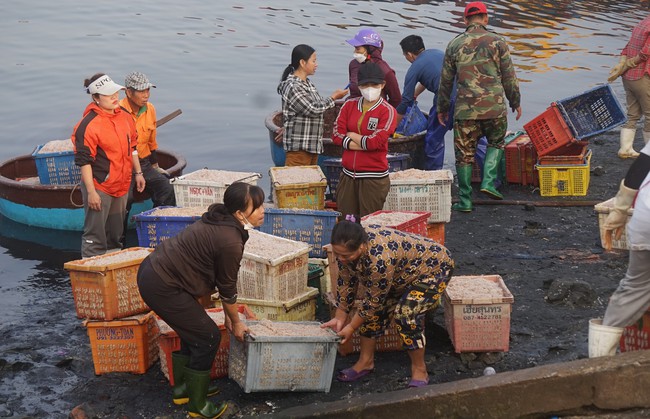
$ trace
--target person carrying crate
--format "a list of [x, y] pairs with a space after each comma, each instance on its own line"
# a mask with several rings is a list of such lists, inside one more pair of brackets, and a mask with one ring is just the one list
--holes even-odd
[[480, 191], [495, 199], [503, 199], [502, 194], [497, 190], [494, 182], [497, 178], [499, 164], [504, 153], [504, 140], [507, 129], [507, 117], [506, 98], [518, 121], [521, 116], [521, 99], [518, 82], [511, 59], [508, 46], [503, 37], [487, 30], [488, 18], [486, 5], [481, 2], [471, 2], [465, 7], [464, 20], [467, 26], [466, 31], [452, 40], [446, 49], [437, 101], [438, 119], [441, 125], [446, 125], [451, 108], [451, 101], [454, 79], [457, 84], [457, 93], [455, 106], [453, 113], [454, 138], [460, 202], [454, 205], [452, 209], [463, 212], [472, 212], [472, 188], [471, 184], [472, 168], [478, 140], [485, 134], [488, 142]]
[[650, 16], [646, 16], [633, 30], [631, 37], [621, 54], [619, 63], [613, 67], [608, 78], [610, 83], [620, 76], [622, 76], [623, 85], [625, 89], [627, 106], [627, 121], [623, 126], [620, 133], [620, 145], [618, 156], [623, 159], [639, 157], [639, 153], [634, 150], [633, 145], [636, 133], [636, 126], [642, 116], [644, 117], [643, 138], [646, 145], [650, 139], [650, 97], [648, 93], [650, 89], [650, 49]]
[[[631, 165], [616, 195], [613, 209], [604, 221], [605, 232], [604, 243], [605, 250], [611, 250], [612, 238], [619, 240], [625, 227], [630, 250], [628, 268], [625, 275], [610, 299], [603, 319], [591, 319], [589, 323], [589, 357], [614, 355], [625, 327], [631, 325], [644, 315], [650, 305], [650, 142], [641, 151], [640, 155]], [[634, 206], [633, 214], [628, 222], [628, 209]]]

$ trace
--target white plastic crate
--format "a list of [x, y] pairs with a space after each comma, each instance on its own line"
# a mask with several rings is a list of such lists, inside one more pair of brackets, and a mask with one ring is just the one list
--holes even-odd
[[[239, 384], [245, 393], [265, 391], [312, 391], [329, 392], [332, 380], [337, 351], [337, 346], [340, 338], [331, 330], [329, 336], [256, 336], [252, 338], [248, 335], [243, 343], [231, 336], [230, 340], [229, 377]], [[292, 322], [298, 324], [320, 327], [320, 322]], [[258, 322], [247, 322], [249, 326]]]
[[[201, 169], [182, 176], [174, 178], [170, 180], [174, 190], [176, 201], [176, 205], [180, 207], [198, 207], [202, 206], [206, 207], [214, 203], [222, 203], [225, 191], [229, 185], [237, 181], [245, 182], [253, 185], [257, 185], [257, 180], [263, 176], [259, 173]], [[220, 179], [218, 180], [204, 180], [209, 178]]]
[[[614, 207], [615, 197], [595, 205], [594, 208], [598, 215], [599, 231], [600, 229], [601, 246], [604, 247], [604, 239], [605, 233], [604, 224], [607, 217]], [[619, 240], [612, 237], [612, 248], [617, 249], [627, 250], [629, 249], [627, 241], [626, 230], [624, 227], [623, 232]], [[629, 222], [634, 210], [631, 208], [627, 212], [628, 216], [627, 221]]]
[[[438, 170], [434, 171], [418, 171], [424, 173], [428, 172], [429, 178], [397, 179], [393, 180], [393, 174], [391, 174], [391, 185], [383, 209], [391, 211], [426, 211], [432, 213], [427, 222], [430, 223], [449, 222], [451, 215], [451, 185], [453, 181], [453, 175], [451, 171], [447, 170]], [[410, 171], [394, 172], [403, 175]]]
[[[242, 298], [272, 301], [286, 301], [307, 292], [308, 268], [308, 255], [310, 248], [308, 244], [279, 237], [253, 230], [249, 230], [249, 240], [244, 249], [244, 253], [238, 275], [238, 296]], [[254, 253], [256, 242], [263, 241], [273, 243], [273, 247], [259, 254]], [[272, 249], [274, 254], [270, 254]]]

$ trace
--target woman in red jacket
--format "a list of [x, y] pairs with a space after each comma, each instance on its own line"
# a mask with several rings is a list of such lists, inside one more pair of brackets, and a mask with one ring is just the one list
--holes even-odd
[[81, 190], [84, 204], [85, 216], [80, 255], [84, 258], [103, 254], [109, 251], [122, 249], [121, 241], [126, 213], [127, 198], [132, 176], [136, 176], [136, 185], [138, 192], [144, 190], [145, 182], [140, 166], [136, 148], [137, 142], [137, 131], [131, 115], [119, 106], [119, 92], [125, 88], [115, 83], [108, 75], [98, 73], [84, 81], [84, 85], [91, 96], [92, 100], [83, 113], [83, 118], [74, 128], [71, 139], [75, 149], [75, 164], [81, 168]]
[[332, 137], [334, 144], [343, 146], [342, 159], [343, 170], [336, 191], [337, 206], [343, 218], [349, 215], [360, 217], [382, 209], [390, 187], [387, 156], [389, 138], [396, 130], [396, 110], [381, 97], [381, 90], [385, 87], [384, 74], [379, 66], [369, 62], [360, 67], [358, 81], [362, 97], [346, 101], [340, 111], [336, 121], [336, 128]]

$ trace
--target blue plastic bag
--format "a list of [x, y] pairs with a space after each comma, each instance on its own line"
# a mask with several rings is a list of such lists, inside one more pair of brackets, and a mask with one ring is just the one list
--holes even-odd
[[409, 136], [419, 133], [427, 129], [427, 119], [419, 108], [416, 101], [412, 106], [408, 108], [395, 132], [400, 135]]

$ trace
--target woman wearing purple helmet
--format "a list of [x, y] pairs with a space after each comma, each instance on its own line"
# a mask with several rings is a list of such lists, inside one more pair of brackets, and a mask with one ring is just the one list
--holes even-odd
[[361, 65], [368, 61], [376, 63], [381, 69], [384, 75], [386, 85], [382, 91], [382, 97], [388, 101], [393, 107], [397, 107], [401, 101], [401, 91], [394, 70], [382, 59], [383, 42], [378, 33], [371, 29], [361, 29], [353, 38], [346, 41], [355, 48], [353, 58], [349, 65], [349, 80], [350, 98], [361, 97], [360, 91], [358, 87], [358, 72]]

